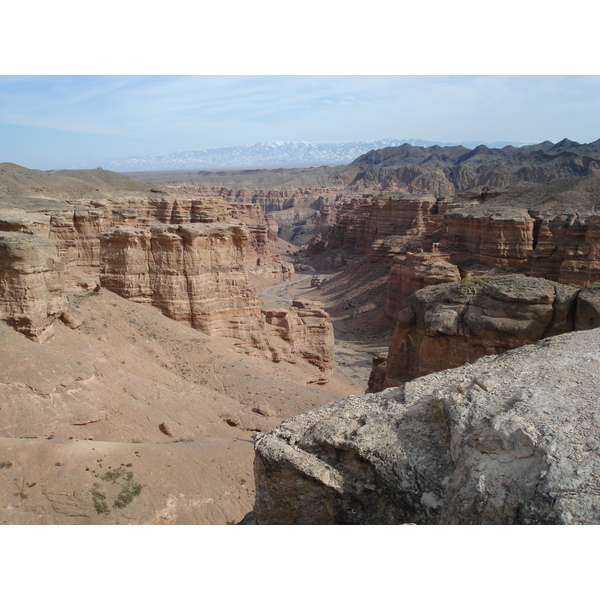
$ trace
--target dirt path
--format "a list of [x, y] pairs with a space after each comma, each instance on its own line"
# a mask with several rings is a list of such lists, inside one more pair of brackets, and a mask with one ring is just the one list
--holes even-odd
[[[335, 337], [335, 350], [336, 364], [335, 377], [346, 385], [352, 387], [357, 394], [362, 394], [366, 389], [372, 365], [373, 356], [382, 351], [387, 351], [387, 346], [379, 343], [366, 343], [358, 337], [354, 338], [351, 333], [340, 331], [336, 326], [339, 319], [332, 318]], [[282, 307], [289, 307], [294, 299], [299, 299], [310, 294], [307, 299], [323, 301], [319, 297], [318, 288], [310, 288], [310, 280], [317, 273], [312, 273], [308, 275], [303, 275], [292, 281], [276, 284], [262, 290], [259, 297], [264, 304], [273, 303]]]
[[294, 290], [307, 280], [311, 279], [312, 275], [303, 275], [293, 281], [289, 281], [273, 285], [264, 289], [260, 293], [259, 298], [262, 302], [268, 299], [274, 300], [278, 306], [289, 307], [298, 294], [292, 296], [290, 293], [290, 289]]

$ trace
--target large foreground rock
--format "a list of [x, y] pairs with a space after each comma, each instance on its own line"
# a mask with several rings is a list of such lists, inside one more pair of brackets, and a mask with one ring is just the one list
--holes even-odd
[[255, 512], [257, 524], [600, 524], [600, 416], [598, 394], [600, 387], [600, 329], [559, 335], [500, 355], [482, 357], [475, 364], [429, 375], [384, 392], [347, 399], [289, 419], [271, 433], [257, 436], [255, 464], [256, 493]]

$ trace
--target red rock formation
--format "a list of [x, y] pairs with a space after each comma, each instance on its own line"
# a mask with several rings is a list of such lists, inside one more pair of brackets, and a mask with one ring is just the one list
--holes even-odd
[[526, 268], [534, 243], [534, 220], [525, 209], [512, 208], [490, 209], [477, 206], [450, 210], [445, 213], [442, 222], [442, 234], [439, 246], [440, 251], [450, 255], [452, 262], [458, 262], [466, 258], [475, 257], [482, 264], [491, 268], [504, 268], [512, 270]]
[[246, 253], [246, 265], [249, 271], [278, 280], [287, 279], [293, 274], [293, 267], [283, 264], [278, 256], [270, 251], [269, 241], [277, 238], [277, 225], [273, 218], [265, 215], [257, 204], [237, 204], [229, 207], [223, 199], [168, 195], [156, 193], [150, 196], [125, 194], [118, 198], [94, 200], [92, 205], [83, 199], [71, 209], [49, 207], [42, 213], [29, 213], [12, 209], [0, 211], [0, 231], [20, 231], [48, 237], [56, 242], [59, 259], [67, 265], [100, 267], [100, 231], [116, 226], [149, 227], [160, 224], [231, 223], [248, 226], [250, 244]]
[[261, 311], [255, 288], [249, 284], [245, 266], [245, 253], [249, 243], [249, 232], [237, 224], [204, 224], [156, 226], [150, 229], [121, 226], [104, 231], [100, 236], [103, 268], [100, 277], [103, 286], [130, 300], [157, 306], [169, 318], [185, 322], [209, 335], [231, 337], [239, 340], [238, 349], [248, 353], [294, 363], [303, 359], [329, 375], [334, 369], [334, 341], [332, 324], [322, 304], [295, 301], [290, 309]]
[[64, 265], [59, 261], [55, 243], [49, 239], [24, 233], [4, 232], [0, 234], [0, 318], [22, 333], [38, 341], [42, 341], [51, 335], [50, 325], [65, 311], [66, 301], [63, 292], [63, 283]]
[[425, 234], [432, 233], [436, 227], [437, 200], [431, 196], [392, 195], [379, 198], [366, 197], [346, 203], [339, 210], [337, 220], [330, 231], [329, 244], [331, 248], [351, 251], [361, 255], [380, 249], [375, 245], [392, 236], [399, 236], [398, 245], [408, 244], [416, 238], [422, 238]]
[[98, 266], [100, 259], [99, 233], [110, 223], [106, 218], [106, 213], [103, 209], [84, 207], [78, 207], [73, 210], [47, 211], [51, 219], [49, 237], [55, 241], [60, 259], [67, 265], [88, 266]]
[[49, 237], [50, 225], [50, 218], [47, 214], [31, 213], [25, 211], [14, 209], [0, 210], [0, 231], [9, 232], [16, 232], [25, 233], [42, 237]]
[[538, 225], [539, 230], [537, 243], [532, 254], [531, 275], [553, 279], [563, 283], [580, 285], [584, 286], [600, 280], [600, 215], [559, 215], [549, 219], [543, 219]]
[[[578, 288], [536, 278], [520, 277], [515, 278], [499, 277], [481, 281], [466, 279], [459, 283], [442, 284], [422, 289], [408, 298], [404, 307], [398, 314], [394, 333], [385, 366], [378, 364], [370, 379], [370, 391], [378, 391], [430, 373], [459, 366], [485, 355], [498, 354], [510, 349], [535, 342], [543, 338], [579, 329], [600, 326], [600, 288], [585, 288], [582, 292]], [[382, 378], [381, 368], [385, 368], [385, 379]]]
[[333, 374], [335, 366], [333, 327], [329, 316], [321, 302], [307, 302], [294, 300], [290, 309], [272, 309], [262, 310], [265, 316], [269, 347], [274, 362], [285, 361], [295, 363], [299, 357], [316, 366], [325, 374]]
[[404, 302], [408, 297], [424, 287], [444, 283], [460, 281], [461, 277], [458, 268], [449, 261], [449, 255], [430, 253], [423, 253], [417, 254], [409, 253], [404, 257], [398, 257], [389, 274], [387, 284], [385, 304], [385, 314], [390, 320], [395, 321], [396, 317]]
[[172, 225], [157, 226], [150, 229], [117, 227], [106, 230], [100, 235], [102, 271], [100, 277], [102, 285], [124, 297], [137, 302], [149, 303], [160, 308], [165, 315], [177, 321], [184, 321], [207, 334], [238, 338], [252, 343], [259, 347], [266, 348], [261, 321], [260, 308], [255, 288], [249, 284], [244, 265], [245, 249], [249, 240], [249, 232], [243, 227], [231, 224], [211, 223], [210, 224]]

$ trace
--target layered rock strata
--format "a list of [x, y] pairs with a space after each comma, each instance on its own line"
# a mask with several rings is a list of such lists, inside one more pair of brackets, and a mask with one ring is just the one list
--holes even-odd
[[210, 335], [220, 335], [250, 341], [259, 347], [265, 348], [264, 330], [261, 326], [261, 312], [255, 288], [249, 284], [244, 265], [245, 251], [249, 238], [248, 230], [238, 225], [211, 223], [210, 224], [166, 225], [147, 229], [122, 226], [106, 230], [100, 235], [102, 271], [99, 277], [103, 286], [128, 299], [157, 306], [168, 318], [189, 323], [192, 327]]
[[62, 315], [66, 307], [66, 302], [63, 292], [64, 265], [59, 261], [55, 243], [47, 238], [16, 232], [1, 232], [0, 237], [0, 318], [8, 323], [18, 331], [37, 341], [42, 341], [51, 334], [50, 325]]
[[279, 361], [295, 363], [303, 359], [326, 374], [333, 373], [335, 363], [333, 328], [329, 316], [321, 303], [294, 301], [290, 309], [262, 311], [255, 287], [250, 285], [245, 267], [245, 255], [249, 242], [249, 231], [244, 227], [223, 223], [184, 225], [163, 225], [148, 229], [120, 226], [106, 230], [100, 235], [102, 268], [100, 279], [103, 286], [127, 299], [156, 306], [169, 318], [184, 322], [208, 335], [230, 337], [240, 340], [238, 347], [241, 351]]
[[532, 276], [551, 278], [560, 282], [586, 286], [600, 280], [600, 215], [567, 215], [563, 214], [550, 218], [540, 219], [536, 222], [537, 236], [537, 242], [531, 255], [531, 272]]
[[492, 268], [496, 267], [513, 269], [523, 268], [527, 261], [534, 246], [534, 220], [525, 209], [514, 208], [492, 209], [477, 206], [465, 208], [454, 209], [446, 213], [443, 218], [440, 251], [450, 254], [454, 263], [475, 256], [480, 263]]
[[294, 300], [290, 309], [264, 309], [269, 346], [273, 362], [279, 362], [283, 360], [293, 363], [300, 358], [316, 366], [326, 375], [333, 374], [335, 367], [334, 344], [334, 332], [330, 318], [322, 303]]
[[394, 321], [404, 302], [408, 297], [422, 288], [443, 283], [455, 282], [461, 280], [459, 269], [449, 261], [450, 256], [434, 253], [409, 253], [405, 256], [396, 258], [388, 276], [385, 303], [385, 314], [390, 320]]
[[73, 210], [48, 211], [50, 218], [50, 226], [49, 237], [55, 241], [60, 259], [67, 265], [98, 267], [100, 263], [100, 247], [99, 236], [101, 231], [110, 224], [105, 211], [98, 208], [78, 207]]
[[118, 197], [108, 199], [71, 201], [72, 207], [64, 203], [54, 208], [52, 201], [39, 214], [14, 209], [0, 210], [0, 231], [18, 231], [50, 238], [55, 241], [59, 258], [67, 266], [100, 267], [100, 231], [116, 226], [149, 227], [162, 224], [227, 223], [245, 226], [249, 233], [249, 242], [245, 258], [248, 271], [277, 280], [288, 280], [293, 274], [293, 268], [271, 252], [270, 242], [276, 240], [278, 227], [274, 219], [263, 213], [258, 204], [241, 204], [227, 205], [223, 199], [166, 194], [156, 192], [147, 196], [142, 195]]
[[44, 214], [32, 213], [16, 209], [5, 209], [0, 211], [0, 231], [11, 232], [25, 233], [42, 237], [49, 237], [50, 225], [50, 217]]
[[368, 254], [373, 250], [378, 250], [375, 244], [391, 236], [399, 236], [403, 239], [396, 240], [396, 245], [414, 243], [415, 237], [421, 240], [425, 234], [431, 233], [436, 229], [437, 201], [433, 196], [397, 194], [378, 198], [366, 197], [344, 203], [338, 212], [337, 218], [329, 233], [329, 246], [333, 249], [347, 250], [359, 254]]
[[475, 364], [422, 377], [400, 387], [361, 397], [352, 397], [286, 420], [271, 433], [257, 436], [255, 444], [256, 498], [254, 512], [257, 524], [600, 524], [600, 445], [596, 428], [600, 418], [596, 393], [600, 386], [600, 329], [557, 336], [497, 357], [483, 357]]
[[380, 391], [426, 374], [462, 365], [485, 355], [497, 354], [551, 336], [574, 330], [600, 326], [597, 316], [600, 305], [600, 287], [580, 289], [537, 278], [519, 277], [499, 277], [495, 278], [466, 279], [459, 283], [449, 283], [424, 288], [409, 297], [403, 309], [399, 312], [386, 363], [379, 362], [374, 367], [369, 383], [369, 391]]

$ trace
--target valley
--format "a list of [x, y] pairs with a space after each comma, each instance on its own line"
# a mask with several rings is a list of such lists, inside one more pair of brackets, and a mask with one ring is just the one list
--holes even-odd
[[[7, 163], [0, 165], [0, 477], [0, 523], [66, 524], [401, 523], [599, 523], [596, 486], [581, 483], [599, 461], [593, 388], [600, 374], [600, 165], [597, 145], [564, 141], [516, 149], [394, 147], [370, 152], [346, 166], [264, 170], [117, 174], [104, 170], [42, 172]], [[548, 501], [570, 485], [573, 492], [563, 503]], [[475, 480], [483, 472], [490, 486]]]

